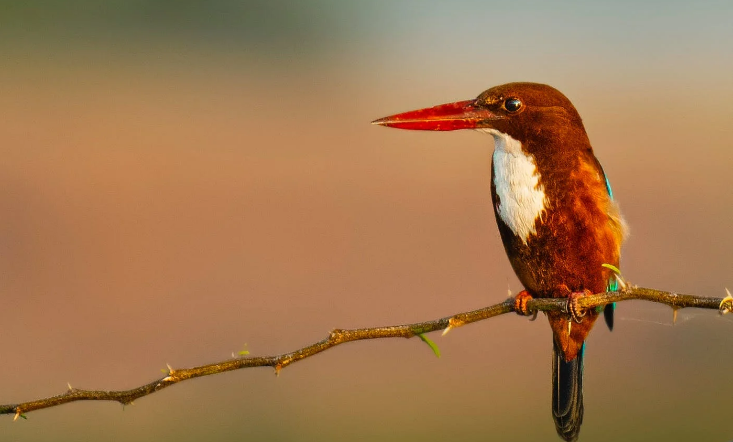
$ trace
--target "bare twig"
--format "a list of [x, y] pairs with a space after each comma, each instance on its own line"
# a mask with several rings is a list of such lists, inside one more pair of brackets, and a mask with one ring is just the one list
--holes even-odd
[[[435, 320], [403, 325], [345, 330], [336, 328], [323, 340], [291, 352], [275, 356], [243, 357], [186, 369], [174, 369], [170, 367], [165, 377], [133, 389], [121, 391], [87, 390], [74, 388], [69, 385], [67, 391], [59, 395], [15, 404], [0, 405], [0, 414], [14, 414], [16, 419], [28, 412], [82, 400], [115, 401], [125, 405], [130, 404], [136, 399], [148, 395], [185, 380], [244, 368], [266, 366], [273, 367], [276, 373], [291, 364], [346, 342], [370, 339], [393, 338], [409, 338], [426, 333], [441, 330], [445, 333], [454, 328], [514, 311], [514, 299], [510, 299], [495, 305]], [[610, 292], [587, 296], [579, 299], [578, 303], [581, 308], [592, 308], [611, 303], [635, 299], [667, 304], [676, 310], [687, 307], [717, 309], [721, 314], [733, 311], [733, 297], [729, 294], [724, 298], [716, 298], [679, 294], [644, 288], [630, 288], [620, 292]], [[535, 298], [527, 303], [528, 310], [539, 311], [561, 311], [566, 309], [567, 299], [557, 298]]]

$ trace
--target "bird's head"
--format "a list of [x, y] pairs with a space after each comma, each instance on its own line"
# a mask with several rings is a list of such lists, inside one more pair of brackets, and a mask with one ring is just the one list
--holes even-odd
[[564, 149], [581, 148], [589, 145], [580, 116], [572, 104], [561, 92], [547, 85], [534, 83], [509, 83], [489, 89], [479, 95], [476, 99], [445, 104], [423, 109], [406, 112], [374, 120], [373, 124], [403, 129], [418, 130], [448, 131], [464, 129], [474, 129], [486, 131], [495, 136], [507, 135], [521, 142], [525, 149], [530, 152], [541, 147], [559, 143], [547, 143], [548, 140], [560, 142]]

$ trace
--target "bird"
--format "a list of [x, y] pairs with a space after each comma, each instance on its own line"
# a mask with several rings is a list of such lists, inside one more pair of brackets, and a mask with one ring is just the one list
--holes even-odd
[[578, 300], [586, 295], [617, 290], [620, 278], [617, 273], [622, 245], [629, 231], [613, 194], [608, 178], [594, 152], [578, 111], [567, 97], [549, 85], [525, 82], [515, 82], [492, 87], [471, 100], [460, 101], [397, 114], [375, 120], [372, 124], [401, 129], [443, 131], [471, 129], [491, 135], [494, 147], [491, 164], [491, 194], [496, 222], [510, 264], [524, 288], [514, 298], [515, 312], [529, 316], [527, 302], [533, 298], [567, 298], [567, 311], [546, 312], [553, 334], [552, 413], [558, 435], [566, 441], [577, 441], [583, 418], [583, 363], [586, 338], [602, 310], [608, 327], [612, 330], [615, 305], [585, 310], [579, 307]]

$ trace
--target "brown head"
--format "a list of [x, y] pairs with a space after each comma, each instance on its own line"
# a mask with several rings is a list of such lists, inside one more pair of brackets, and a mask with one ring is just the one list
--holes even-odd
[[[450, 103], [394, 115], [379, 119], [372, 122], [374, 124], [403, 129], [418, 130], [450, 131], [464, 129], [480, 129], [497, 131], [508, 135], [521, 142], [524, 149], [536, 156], [545, 156], [543, 150], [550, 145], [559, 146], [566, 152], [581, 150], [591, 150], [589, 141], [580, 117], [574, 106], [562, 93], [550, 86], [536, 83], [518, 82], [493, 87], [480, 94], [476, 99]], [[548, 152], [554, 156], [562, 152]], [[553, 139], [553, 143], [546, 142]]]

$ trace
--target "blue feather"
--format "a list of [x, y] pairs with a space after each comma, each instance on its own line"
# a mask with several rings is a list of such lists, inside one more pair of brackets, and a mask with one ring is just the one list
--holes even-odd
[[[614, 321], [614, 317], [613, 313], [616, 308], [616, 302], [606, 306], [604, 310], [604, 317], [608, 327], [611, 331], [613, 329]], [[607, 291], [617, 291], [619, 286], [618, 279], [614, 276], [608, 281], [607, 286]], [[604, 177], [607, 192], [612, 201], [614, 198], [613, 193], [610, 182], [601, 165], [599, 164]]]
[[614, 199], [613, 194], [612, 188], [611, 187], [610, 182], [604, 171], [604, 176], [605, 180], [606, 188], [609, 195], [612, 200]]

